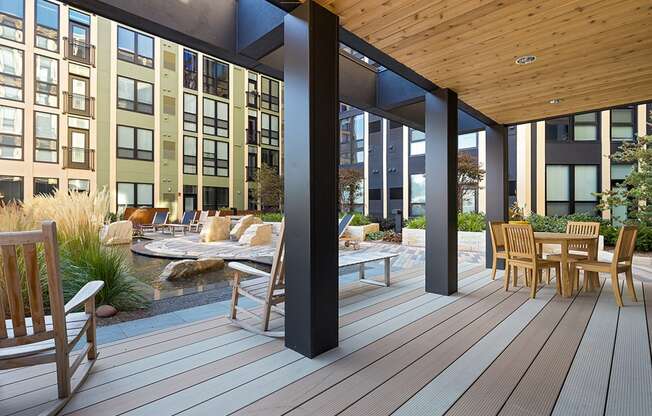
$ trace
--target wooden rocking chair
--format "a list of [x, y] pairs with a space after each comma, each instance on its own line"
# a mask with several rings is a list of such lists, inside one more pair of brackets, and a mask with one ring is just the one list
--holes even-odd
[[[0, 233], [0, 242], [6, 294], [0, 288], [0, 370], [56, 362], [58, 390], [58, 399], [51, 402], [51, 407], [43, 411], [41, 415], [54, 415], [62, 408], [85, 379], [97, 358], [95, 335], [95, 295], [105, 284], [101, 281], [88, 282], [65, 306], [59, 271], [59, 256], [55, 222], [47, 221], [42, 224], [42, 230]], [[36, 244], [43, 243], [44, 248], [51, 316], [45, 316]], [[26, 318], [21, 289], [17, 250], [21, 246], [25, 264], [25, 275], [31, 318]], [[72, 350], [85, 333], [87, 345], [72, 357]], [[5, 300], [9, 307], [10, 319], [5, 321]], [[83, 304], [85, 312], [71, 312]]]
[[[285, 301], [285, 285], [284, 281], [285, 275], [284, 262], [285, 244], [284, 240], [285, 234], [283, 219], [281, 226], [272, 266], [270, 273], [265, 272], [238, 262], [232, 262], [227, 265], [236, 271], [232, 283], [232, 298], [229, 318], [232, 323], [254, 333], [274, 337], [284, 337], [284, 331], [269, 331], [270, 314], [272, 310], [284, 316], [284, 308], [277, 306]], [[262, 305], [262, 313], [259, 314], [239, 306], [238, 301], [241, 295]], [[258, 328], [237, 317], [238, 311], [261, 322], [262, 327]], [[258, 277], [242, 281], [243, 275], [252, 275]]]

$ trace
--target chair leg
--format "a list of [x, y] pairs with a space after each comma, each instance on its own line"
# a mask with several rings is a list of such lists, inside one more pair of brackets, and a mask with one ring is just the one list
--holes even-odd
[[549, 285], [551, 281], [551, 270], [552, 269], [548, 268], [546, 270], [546, 284]]
[[561, 272], [560, 265], [558, 264], [556, 265], [555, 266], [555, 274], [556, 286], [557, 294], [560, 295], [561, 293], [561, 277], [560, 270]]
[[514, 287], [517, 287], [518, 285], [518, 267], [514, 266], [513, 284]]
[[239, 296], [238, 289], [240, 278], [239, 272], [236, 272], [234, 278], [232, 292], [231, 307], [230, 314], [230, 318], [235, 320], [237, 317], [237, 307]]
[[508, 291], [509, 289], [510, 274], [511, 268], [511, 266], [507, 261], [505, 267], [504, 281], [504, 285], [505, 291]]
[[611, 274], [612, 288], [614, 295], [616, 299], [616, 302], [619, 307], [624, 307], [621, 295], [620, 286], [619, 288], [618, 276], [617, 272], [612, 272]]
[[537, 284], [541, 284], [543, 281], [543, 269], [538, 269], [537, 272]]
[[626, 276], [626, 281], [629, 295], [631, 299], [635, 302], [637, 302], [637, 298], [634, 286], [632, 273], [632, 269], [630, 268], [625, 272]]
[[85, 312], [90, 315], [90, 319], [91, 321], [86, 332], [86, 342], [92, 346], [88, 349], [87, 357], [88, 360], [93, 360], [97, 358], [96, 337], [96, 327], [95, 304], [95, 297], [93, 297], [85, 303]]
[[530, 281], [531, 287], [531, 298], [534, 299], [536, 295], [536, 292], [538, 284], [538, 276], [540, 276], [540, 269], [536, 270], [532, 270], [530, 271], [531, 275]]
[[495, 280], [496, 271], [497, 267], [497, 259], [495, 255], [493, 256], [492, 265], [492, 280]]
[[271, 310], [271, 304], [270, 302], [266, 302], [263, 307], [263, 316], [262, 327], [263, 331], [268, 331], [269, 327], [270, 316]]

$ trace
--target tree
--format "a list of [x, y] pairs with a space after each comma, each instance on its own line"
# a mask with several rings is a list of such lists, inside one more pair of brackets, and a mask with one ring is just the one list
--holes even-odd
[[278, 168], [271, 167], [264, 163], [263, 163], [256, 173], [253, 185], [250, 189], [252, 189], [253, 197], [261, 203], [261, 208], [264, 210], [271, 208], [278, 209], [282, 209], [284, 193], [284, 186], [282, 177], [278, 174]]
[[464, 198], [467, 194], [476, 189], [484, 177], [485, 171], [480, 167], [477, 159], [465, 152], [458, 152], [457, 189], [457, 203], [458, 211], [461, 211]]
[[363, 173], [357, 169], [347, 168], [339, 169], [339, 187], [338, 191], [341, 210], [344, 212], [353, 212], [356, 200], [356, 199], [362, 195], [363, 189], [362, 182], [364, 178]]

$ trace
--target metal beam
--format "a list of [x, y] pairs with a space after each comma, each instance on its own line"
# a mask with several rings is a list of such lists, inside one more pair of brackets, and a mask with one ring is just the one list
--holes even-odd
[[[486, 203], [486, 221], [498, 221], [503, 222], [507, 220], [508, 214], [508, 161], [507, 128], [501, 125], [486, 126], [486, 161], [485, 165], [486, 173], [485, 185]], [[488, 224], [486, 230], [486, 267], [492, 268], [492, 244]], [[504, 270], [504, 263], [501, 259], [497, 267]]]
[[286, 49], [285, 58], [285, 162], [286, 266], [285, 342], [286, 346], [308, 357], [314, 357], [338, 345], [338, 268], [337, 193], [339, 148], [338, 95], [338, 60], [339, 56], [338, 29], [339, 17], [310, 0], [285, 17], [284, 32]]
[[457, 123], [458, 111], [458, 95], [452, 90], [445, 89], [426, 94], [425, 112], [426, 126], [425, 132], [426, 140], [425, 162], [426, 166], [426, 235], [426, 263], [425, 288], [426, 292], [448, 295], [457, 292], [457, 200], [456, 196], [458, 133]]

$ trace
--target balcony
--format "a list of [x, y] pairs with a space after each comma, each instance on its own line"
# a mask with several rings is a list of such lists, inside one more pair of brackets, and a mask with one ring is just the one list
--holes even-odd
[[63, 38], [64, 44], [64, 59], [68, 59], [77, 62], [89, 65], [95, 67], [95, 46], [87, 43], [65, 37]]
[[256, 130], [254, 130], [246, 129], [246, 143], [250, 145], [259, 145], [260, 141], [260, 132]]
[[260, 169], [256, 166], [247, 166], [246, 169], [246, 181], [248, 182], [252, 182], [256, 180], [258, 171]]
[[252, 108], [258, 109], [259, 107], [259, 95], [257, 91], [255, 90], [251, 90], [253, 91], [247, 91], [246, 93], [247, 107]]
[[64, 107], [63, 109], [64, 113], [72, 114], [94, 118], [95, 113], [94, 110], [95, 98], [79, 94], [76, 94], [68, 92], [63, 92], [64, 103]]
[[94, 149], [63, 146], [63, 169], [74, 169], [95, 171], [95, 151]]

